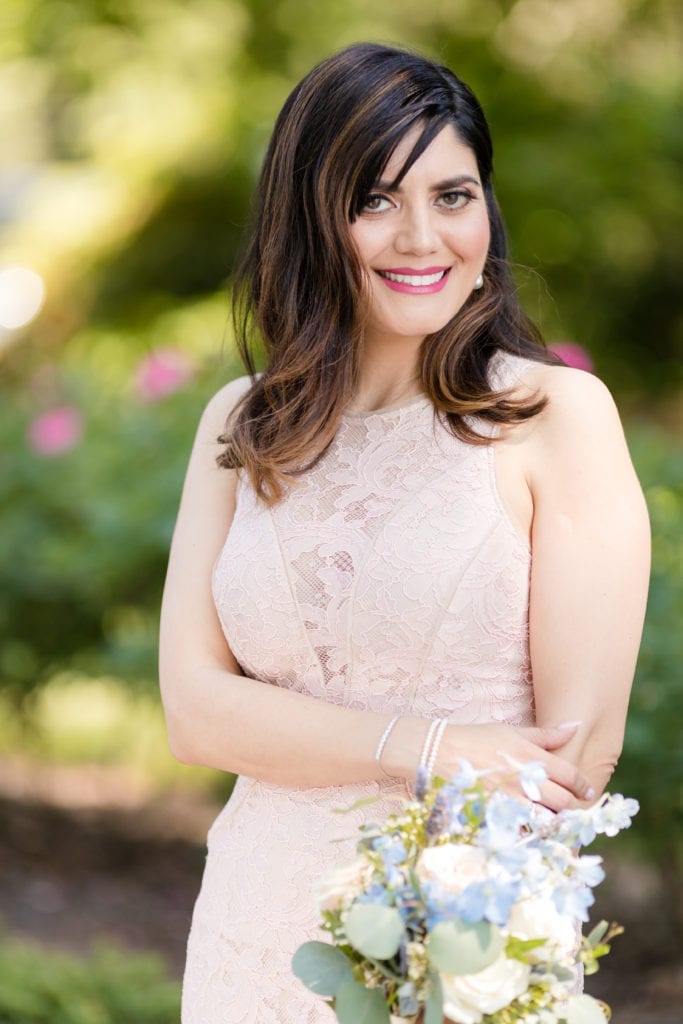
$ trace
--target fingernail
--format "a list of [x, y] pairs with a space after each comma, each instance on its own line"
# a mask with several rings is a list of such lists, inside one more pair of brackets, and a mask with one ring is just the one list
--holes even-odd
[[588, 800], [592, 800], [595, 796], [595, 790], [591, 787], [586, 790], [586, 797], [584, 797]]
[[575, 721], [570, 721], [562, 723], [556, 727], [558, 728], [565, 729], [577, 727], [583, 724], [581, 720]]

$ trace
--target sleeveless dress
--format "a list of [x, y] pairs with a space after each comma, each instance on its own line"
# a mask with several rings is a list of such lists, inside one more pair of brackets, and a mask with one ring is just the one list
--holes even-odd
[[[386, 713], [442, 717], [459, 724], [497, 722], [523, 726], [535, 723], [528, 639], [530, 551], [505, 512], [496, 487], [492, 445], [470, 445], [450, 436], [436, 417], [428, 397], [421, 396], [369, 413], [347, 413], [323, 458], [273, 510], [258, 501], [246, 478], [238, 482], [236, 514], [213, 573], [213, 596], [229, 646], [247, 676], [340, 705]], [[395, 796], [406, 796], [404, 785], [390, 781], [311, 789], [286, 788], [240, 776], [231, 797], [209, 831], [207, 863], [191, 926], [183, 991], [183, 1024], [334, 1024], [334, 1013], [291, 974], [291, 955], [304, 940], [328, 938], [320, 929], [311, 887], [329, 865], [353, 857], [360, 821], [380, 819], [395, 809]], [[531, 361], [498, 351], [490, 364], [489, 377], [495, 387], [509, 386], [522, 378]], [[332, 811], [378, 793], [385, 799], [344, 816]], [[496, 428], [477, 420], [477, 430], [491, 437]]]

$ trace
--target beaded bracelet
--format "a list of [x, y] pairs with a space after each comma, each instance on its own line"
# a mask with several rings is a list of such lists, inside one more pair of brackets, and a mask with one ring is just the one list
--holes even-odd
[[425, 766], [428, 779], [431, 779], [435, 765], [436, 759], [443, 735], [448, 724], [448, 719], [444, 718], [439, 720], [434, 735], [433, 742], [429, 756]]
[[394, 779], [395, 777], [390, 775], [384, 768], [381, 761], [381, 758], [386, 744], [392, 731], [402, 716], [397, 715], [389, 722], [382, 735], [379, 740], [375, 755], [375, 760], [383, 773], [387, 778]]

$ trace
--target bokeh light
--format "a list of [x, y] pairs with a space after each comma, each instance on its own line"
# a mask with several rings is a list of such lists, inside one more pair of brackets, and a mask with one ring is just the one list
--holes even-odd
[[36, 317], [43, 305], [45, 297], [45, 287], [42, 277], [34, 271], [25, 267], [17, 266], [0, 270], [0, 327], [11, 330], [20, 328], [28, 324]]

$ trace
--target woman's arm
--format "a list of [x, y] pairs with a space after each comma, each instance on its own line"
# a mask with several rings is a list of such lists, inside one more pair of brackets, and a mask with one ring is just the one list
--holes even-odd
[[565, 720], [579, 720], [583, 723], [561, 752], [581, 768], [599, 794], [605, 787], [621, 753], [627, 707], [643, 628], [650, 567], [650, 532], [646, 504], [628, 452], [617, 409], [607, 388], [593, 375], [569, 368], [542, 367], [541, 385], [550, 400], [530, 436], [529, 481], [534, 503], [530, 605], [530, 649], [538, 725]]
[[[244, 378], [227, 386], [212, 399], [202, 417], [187, 473], [171, 550], [162, 606], [160, 645], [160, 683], [173, 755], [187, 764], [200, 764], [283, 785], [303, 787], [337, 785], [384, 778], [374, 759], [377, 742], [391, 716], [337, 706], [296, 692], [244, 677], [224, 638], [211, 594], [211, 570], [230, 528], [235, 506], [236, 473], [216, 467], [217, 440], [230, 410], [248, 383]], [[490, 761], [501, 746], [524, 761], [541, 756], [562, 792], [581, 793], [587, 782], [564, 760], [548, 752], [565, 741], [570, 732], [550, 728], [518, 730], [507, 726], [475, 726], [478, 752]], [[399, 723], [386, 746], [383, 764], [396, 777], [413, 780], [428, 722], [410, 715]], [[452, 768], [464, 751], [455, 749], [452, 758]]]

